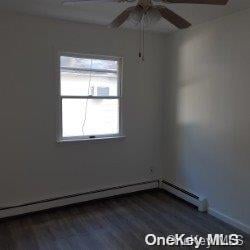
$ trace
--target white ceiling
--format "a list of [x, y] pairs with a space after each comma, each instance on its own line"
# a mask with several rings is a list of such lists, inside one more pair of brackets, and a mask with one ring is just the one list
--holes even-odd
[[[121, 3], [87, 2], [73, 6], [62, 6], [62, 0], [0, 0], [0, 9], [5, 10], [11, 10], [36, 15], [45, 16], [69, 20], [106, 25], [112, 21], [119, 13], [129, 6], [133, 5], [135, 4]], [[195, 25], [211, 20], [245, 9], [250, 8], [250, 0], [230, 0], [227, 6], [196, 5], [188, 4], [169, 4], [168, 7]], [[154, 31], [169, 32], [176, 28], [163, 19], [162, 18], [158, 23], [148, 29]], [[122, 27], [132, 28], [129, 23], [125, 23]]]

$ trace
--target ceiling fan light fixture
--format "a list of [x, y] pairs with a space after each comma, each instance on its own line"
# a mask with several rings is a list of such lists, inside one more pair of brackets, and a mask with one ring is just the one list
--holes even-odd
[[141, 23], [143, 16], [144, 12], [142, 8], [138, 7], [139, 8], [136, 8], [130, 12], [130, 14], [128, 20], [133, 26], [137, 26]]
[[147, 27], [155, 24], [161, 19], [161, 15], [159, 11], [153, 7], [146, 11], [146, 12], [143, 17], [143, 22], [145, 27]]

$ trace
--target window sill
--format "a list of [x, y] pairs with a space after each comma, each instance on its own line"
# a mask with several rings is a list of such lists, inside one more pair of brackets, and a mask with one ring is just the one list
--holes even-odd
[[88, 138], [72, 138], [64, 139], [66, 138], [60, 139], [59, 140], [58, 138], [57, 143], [78, 142], [96, 141], [101, 141], [123, 139], [127, 137], [123, 135], [118, 135], [116, 136], [104, 137]]

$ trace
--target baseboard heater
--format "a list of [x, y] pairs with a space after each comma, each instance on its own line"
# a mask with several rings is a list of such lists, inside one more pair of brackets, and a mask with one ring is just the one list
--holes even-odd
[[171, 183], [167, 181], [163, 180], [161, 182], [161, 188], [186, 201], [192, 204], [197, 207], [200, 212], [206, 212], [207, 210], [207, 201], [205, 198], [192, 193]]
[[110, 197], [124, 194], [136, 192], [144, 190], [159, 188], [160, 182], [157, 178], [156, 180], [152, 180], [140, 182], [124, 185], [116, 186], [105, 188], [79, 193], [41, 200], [32, 202], [3, 207], [0, 207], [0, 218], [10, 217], [30, 213], [53, 208], [60, 207], [92, 200]]
[[154, 179], [156, 180], [151, 180], [124, 185], [116, 186], [105, 188], [79, 193], [46, 199], [9, 206], [4, 207], [0, 207], [0, 218], [4, 218], [36, 212], [43, 210], [48, 210], [48, 209], [66, 206], [92, 200], [106, 198], [126, 194], [145, 190], [152, 189], [162, 189], [198, 207], [198, 210], [203, 212], [207, 210], [207, 202], [205, 198], [201, 197], [183, 189], [179, 187], [164, 180]]

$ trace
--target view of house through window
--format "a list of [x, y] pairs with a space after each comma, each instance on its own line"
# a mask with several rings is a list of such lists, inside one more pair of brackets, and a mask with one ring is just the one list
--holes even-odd
[[86, 138], [111, 136], [120, 134], [120, 90], [119, 67], [119, 59], [102, 58], [102, 59], [86, 57], [76, 57], [64, 55], [60, 57], [60, 84], [61, 118], [62, 138], [82, 137]]

